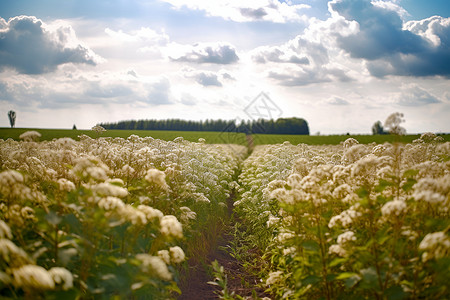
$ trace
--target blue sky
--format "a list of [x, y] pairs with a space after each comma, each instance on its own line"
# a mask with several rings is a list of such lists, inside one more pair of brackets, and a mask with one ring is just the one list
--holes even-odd
[[369, 133], [374, 121], [383, 121], [393, 112], [403, 112], [406, 120], [404, 126], [408, 132], [450, 132], [450, 7], [445, 0], [394, 0], [390, 1], [342, 0], [313, 0], [293, 1], [259, 0], [240, 1], [232, 0], [138, 0], [64, 1], [2, 0], [0, 7], [0, 127], [8, 127], [7, 110], [17, 111], [17, 127], [71, 128], [74, 123], [79, 128], [89, 128], [100, 122], [112, 122], [127, 119], [171, 118], [192, 119], [245, 119], [257, 117], [245, 114], [244, 108], [261, 92], [265, 92], [280, 109], [283, 117], [302, 117], [308, 121], [312, 133]]

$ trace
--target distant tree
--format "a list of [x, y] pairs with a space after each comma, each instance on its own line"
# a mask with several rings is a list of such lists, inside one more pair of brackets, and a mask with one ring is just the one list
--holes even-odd
[[75, 124], [74, 123], [72, 130], [77, 130], [77, 128]]
[[377, 123], [376, 121], [372, 127], [372, 131], [373, 135], [378, 135], [387, 134], [387, 132], [385, 132], [382, 124], [381, 121], [377, 121]]
[[402, 135], [406, 134], [406, 129], [400, 126], [401, 123], [405, 121], [403, 118], [405, 116], [401, 113], [397, 112], [390, 115], [389, 115], [384, 124], [384, 125], [389, 131], [389, 133], [397, 135]]
[[11, 128], [14, 128], [15, 125], [16, 115], [15, 111], [10, 110], [8, 113], [8, 115], [10, 122]]

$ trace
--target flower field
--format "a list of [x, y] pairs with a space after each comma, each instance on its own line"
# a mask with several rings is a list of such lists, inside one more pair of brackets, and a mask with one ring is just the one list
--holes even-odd
[[[82, 134], [78, 141], [66, 137], [37, 143], [37, 135], [32, 132], [22, 136], [23, 141], [0, 140], [0, 295], [5, 298], [48, 299], [176, 299], [181, 292], [180, 285], [188, 279], [187, 260], [207, 256], [207, 246], [218, 235], [225, 219], [231, 194], [236, 194], [234, 205], [234, 239], [228, 249], [240, 264], [260, 280], [256, 285], [273, 299], [449, 299], [448, 276], [450, 269], [450, 143], [429, 133], [408, 144], [361, 144], [351, 137], [338, 145], [293, 145], [289, 143], [256, 146], [249, 157], [245, 146], [225, 144], [205, 144], [204, 139], [192, 143], [181, 138], [168, 141], [133, 135], [127, 138], [92, 138]], [[244, 299], [237, 293], [221, 293], [223, 299]], [[226, 277], [218, 273], [219, 286], [226, 289]], [[216, 264], [215, 271], [226, 272]]]
[[104, 138], [94, 139], [83, 135], [78, 143], [67, 137], [48, 142], [34, 142], [32, 133], [22, 137], [30, 141], [17, 142], [12, 140], [0, 141], [0, 289], [2, 297], [17, 298], [75, 299], [81, 296], [85, 299], [97, 298], [112, 299], [137, 298], [166, 299], [178, 294], [181, 266], [185, 258], [196, 255], [195, 248], [227, 210], [225, 202], [229, 195], [234, 175], [246, 150], [244, 146], [207, 145], [202, 142], [194, 143], [178, 138], [171, 142], [135, 136], [127, 138]]
[[375, 144], [363, 145], [354, 139], [348, 139], [338, 146], [294, 146], [287, 142], [277, 145], [257, 146], [252, 154], [244, 163], [239, 180], [241, 197], [235, 204], [236, 211], [244, 221], [240, 227], [246, 229], [245, 238], [241, 251], [258, 248], [263, 259], [259, 259], [259, 271], [263, 284], [275, 299], [448, 299], [450, 295], [448, 276], [450, 269], [450, 143], [444, 142], [433, 134], [425, 134], [410, 144]]

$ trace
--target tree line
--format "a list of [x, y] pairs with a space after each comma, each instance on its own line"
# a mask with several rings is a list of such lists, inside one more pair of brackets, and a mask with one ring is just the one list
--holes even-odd
[[255, 134], [259, 133], [266, 134], [292, 134], [309, 135], [309, 129], [307, 121], [301, 118], [280, 118], [276, 120], [257, 119], [259, 120], [244, 120], [237, 122], [234, 120], [204, 120], [197, 121], [177, 119], [172, 119], [158, 120], [154, 119], [146, 120], [131, 120], [121, 121], [114, 123], [103, 123], [97, 124], [108, 130], [114, 129], [125, 130], [159, 130], [182, 131], [206, 131], [229, 132], [237, 132], [249, 134]]

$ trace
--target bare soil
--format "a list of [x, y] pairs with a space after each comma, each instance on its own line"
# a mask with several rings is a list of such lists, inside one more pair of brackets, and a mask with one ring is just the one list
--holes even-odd
[[214, 281], [214, 277], [212, 273], [211, 262], [217, 260], [224, 270], [228, 280], [228, 290], [243, 297], [250, 297], [247, 299], [253, 299], [252, 295], [256, 294], [260, 298], [267, 296], [262, 288], [256, 286], [258, 279], [250, 274], [242, 265], [241, 263], [229, 254], [226, 250], [227, 247], [233, 239], [232, 229], [235, 219], [232, 215], [234, 196], [232, 195], [228, 201], [228, 206], [229, 214], [228, 223], [219, 237], [216, 245], [212, 245], [210, 253], [203, 259], [192, 259], [188, 262], [189, 268], [187, 280], [179, 285], [182, 293], [177, 300], [197, 300], [220, 299], [219, 296], [220, 289], [214, 285], [208, 284], [209, 281]]

